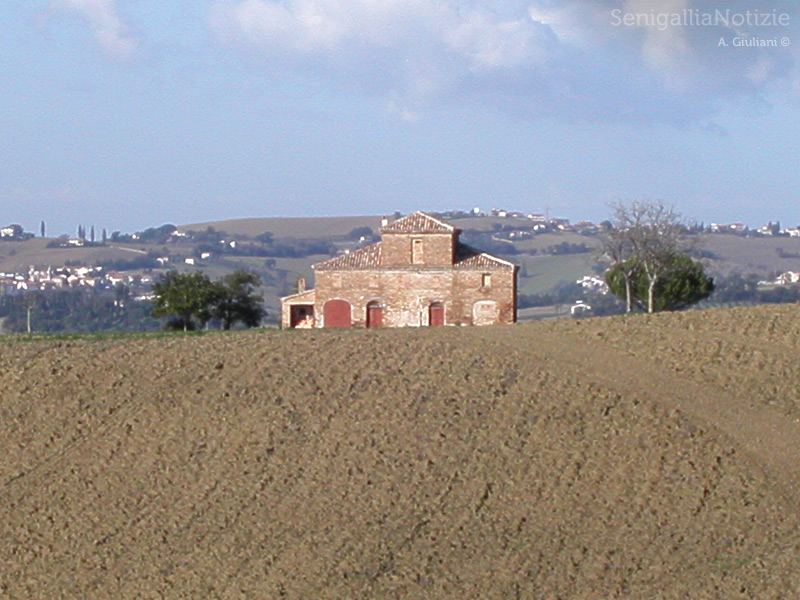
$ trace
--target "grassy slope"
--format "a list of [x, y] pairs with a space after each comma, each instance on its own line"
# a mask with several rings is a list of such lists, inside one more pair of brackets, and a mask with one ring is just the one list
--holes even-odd
[[[720, 259], [709, 262], [712, 267], [723, 272], [757, 273], [765, 277], [773, 271], [784, 272], [790, 270], [800, 270], [800, 238], [790, 238], [782, 237], [742, 238], [731, 235], [711, 235], [704, 238], [704, 248], [715, 253]], [[780, 247], [787, 253], [797, 255], [793, 258], [780, 258], [775, 251]]]
[[515, 256], [516, 263], [524, 266], [523, 274], [527, 272], [527, 277], [520, 277], [519, 292], [529, 294], [545, 292], [561, 281], [575, 281], [584, 275], [590, 274], [592, 265], [596, 262], [596, 256], [590, 254], [579, 254], [548, 256]]
[[90, 264], [94, 264], [99, 261], [125, 259], [129, 259], [140, 254], [142, 250], [149, 250], [150, 248], [132, 244], [116, 244], [103, 247], [46, 248], [49, 239], [34, 238], [25, 242], [0, 242], [0, 271], [7, 272], [27, 272], [28, 266], [33, 265], [41, 267], [51, 266], [55, 267], [62, 266], [68, 261], [78, 261]]

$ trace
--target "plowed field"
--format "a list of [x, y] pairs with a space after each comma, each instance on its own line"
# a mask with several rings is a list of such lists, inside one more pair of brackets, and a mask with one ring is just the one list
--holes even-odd
[[787, 306], [484, 328], [259, 332], [143, 339], [27, 342], [4, 339], [0, 349], [0, 598], [441, 599], [771, 599], [800, 597], [800, 307]]

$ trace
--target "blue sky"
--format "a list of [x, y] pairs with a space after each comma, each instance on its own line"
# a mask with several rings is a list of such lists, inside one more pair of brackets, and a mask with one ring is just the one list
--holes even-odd
[[[385, 213], [494, 206], [573, 218], [603, 219], [612, 200], [662, 199], [693, 220], [760, 224], [774, 218], [796, 226], [800, 217], [800, 3], [776, 1], [617, 0], [215, 0], [3, 0], [0, 10], [4, 31], [0, 39], [0, 222], [18, 222], [34, 232], [43, 218], [51, 235], [73, 232], [78, 224], [130, 231], [153, 225], [254, 216], [299, 216]], [[775, 40], [777, 47], [741, 45], [760, 41]]]

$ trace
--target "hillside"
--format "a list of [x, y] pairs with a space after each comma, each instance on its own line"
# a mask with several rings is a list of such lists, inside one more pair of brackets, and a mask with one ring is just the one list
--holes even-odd
[[[269, 324], [278, 324], [281, 297], [294, 292], [298, 277], [304, 277], [310, 287], [314, 285], [312, 265], [376, 239], [350, 234], [358, 229], [369, 228], [377, 235], [380, 220], [378, 216], [304, 218], [249, 218], [180, 225], [180, 233], [194, 232], [188, 236], [143, 235], [139, 240], [125, 234], [104, 246], [90, 247], [47, 248], [49, 240], [36, 238], [23, 242], [0, 242], [0, 273], [27, 273], [30, 264], [46, 271], [47, 267], [106, 265], [106, 272], [121, 272], [136, 295], [146, 295], [151, 290], [136, 283], [142, 275], [160, 276], [164, 271], [174, 269], [186, 272], [201, 270], [214, 279], [244, 268], [259, 275]], [[451, 219], [452, 223], [464, 231], [462, 241], [519, 264], [520, 320], [550, 318], [565, 312], [582, 294], [574, 282], [597, 271], [599, 238], [566, 230], [531, 233], [532, 221], [523, 218], [470, 217]], [[800, 271], [800, 238], [742, 237], [720, 234], [703, 236], [700, 242], [707, 255], [704, 261], [710, 274], [725, 288], [723, 277], [734, 274], [751, 275], [756, 279], [772, 279], [777, 272]], [[738, 302], [787, 301], [779, 296], [759, 300], [752, 295], [728, 293], [727, 299], [711, 298], [712, 303]], [[604, 309], [593, 301], [588, 301], [602, 314]], [[263, 242], [265, 233], [271, 234], [271, 242]], [[610, 304], [604, 310], [615, 310]]]
[[245, 332], [202, 336], [26, 342], [7, 337], [0, 349], [1, 412], [0, 589], [4, 598], [495, 598], [778, 599], [800, 595], [800, 473], [799, 310], [790, 306], [710, 311], [472, 329]]

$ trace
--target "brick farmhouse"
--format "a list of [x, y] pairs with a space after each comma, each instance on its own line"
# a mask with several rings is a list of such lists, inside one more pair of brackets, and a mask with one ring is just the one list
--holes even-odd
[[282, 324], [283, 328], [338, 327], [389, 327], [455, 325], [483, 325], [513, 323], [516, 319], [516, 280], [518, 268], [515, 264], [459, 243], [460, 230], [423, 212], [416, 212], [391, 222], [384, 218], [381, 228], [381, 241], [314, 265], [316, 288], [282, 298]]

